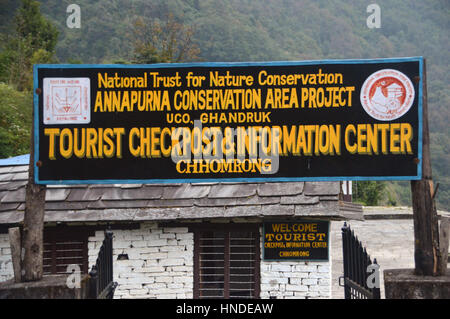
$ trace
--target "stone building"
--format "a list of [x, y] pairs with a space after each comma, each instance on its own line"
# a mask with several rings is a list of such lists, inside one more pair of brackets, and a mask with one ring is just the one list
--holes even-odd
[[[350, 205], [339, 202], [340, 182], [226, 183], [167, 184], [58, 185], [47, 186], [44, 240], [44, 270], [46, 274], [66, 272], [68, 264], [78, 264], [85, 274], [94, 263], [107, 226], [114, 232], [114, 278], [118, 285], [114, 298], [237, 298], [331, 298], [331, 259], [320, 261], [276, 261], [263, 259], [263, 221], [338, 220], [355, 213]], [[22, 223], [25, 204], [25, 188], [28, 176], [28, 156], [0, 161], [0, 281], [10, 279], [13, 275], [7, 228]]]

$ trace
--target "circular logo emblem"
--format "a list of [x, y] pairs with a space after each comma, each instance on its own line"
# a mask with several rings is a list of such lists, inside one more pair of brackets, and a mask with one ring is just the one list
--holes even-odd
[[361, 103], [365, 111], [372, 117], [379, 120], [386, 121], [397, 119], [403, 115], [409, 110], [413, 103], [415, 95], [413, 84], [405, 74], [393, 69], [384, 69], [374, 73], [367, 78], [362, 87], [360, 97]]

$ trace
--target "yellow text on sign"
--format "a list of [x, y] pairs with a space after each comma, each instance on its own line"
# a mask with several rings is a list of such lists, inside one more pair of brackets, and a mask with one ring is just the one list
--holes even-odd
[[125, 133], [125, 128], [75, 128], [71, 129], [67, 128], [62, 129], [56, 128], [44, 128], [44, 135], [49, 137], [49, 150], [48, 157], [52, 160], [56, 159], [56, 152], [58, 151], [61, 156], [65, 158], [69, 158], [75, 155], [77, 158], [109, 158], [113, 157], [122, 158], [122, 137]]

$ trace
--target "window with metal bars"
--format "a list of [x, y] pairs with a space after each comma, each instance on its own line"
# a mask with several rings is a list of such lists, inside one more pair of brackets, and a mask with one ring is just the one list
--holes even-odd
[[260, 276], [260, 258], [259, 235], [259, 227], [251, 225], [228, 225], [213, 229], [199, 229], [194, 231], [194, 240], [195, 244], [194, 251], [194, 298], [259, 298]]
[[62, 274], [67, 273], [68, 265], [78, 265], [80, 268], [82, 273], [88, 273], [88, 233], [77, 229], [73, 230], [69, 228], [59, 229], [46, 228], [44, 231], [44, 243], [43, 266], [44, 274]]

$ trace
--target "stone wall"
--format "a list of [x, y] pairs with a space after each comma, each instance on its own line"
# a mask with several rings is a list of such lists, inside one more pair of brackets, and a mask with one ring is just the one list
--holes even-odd
[[11, 256], [9, 237], [8, 233], [4, 234], [0, 234], [0, 282], [2, 282], [13, 278], [14, 276], [12, 263]]
[[[168, 228], [158, 228], [157, 223], [142, 223], [140, 229], [134, 230], [113, 230], [113, 240], [114, 280], [119, 284], [115, 292], [115, 298], [123, 299], [136, 298], [193, 298], [193, 252], [194, 246], [193, 233], [188, 233], [188, 228], [184, 227]], [[89, 269], [95, 263], [98, 252], [104, 237], [103, 231], [97, 231], [94, 237], [89, 237]]]
[[268, 298], [274, 296], [278, 299], [288, 299], [292, 298], [296, 299], [331, 298], [331, 267], [329, 262], [279, 262], [271, 261], [261, 263], [261, 289], [260, 298]]

